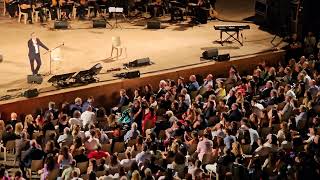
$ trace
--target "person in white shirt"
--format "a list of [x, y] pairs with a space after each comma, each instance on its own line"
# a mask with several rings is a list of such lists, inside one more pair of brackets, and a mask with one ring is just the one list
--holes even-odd
[[143, 151], [137, 154], [135, 158], [135, 159], [139, 166], [141, 163], [144, 163], [146, 159], [150, 160], [152, 155], [151, 154], [149, 150], [148, 149], [147, 145], [145, 144], [143, 144]]
[[91, 134], [88, 140], [86, 141], [85, 141], [84, 145], [86, 149], [90, 152], [96, 150], [100, 144], [99, 140], [96, 137], [95, 139], [96, 132], [93, 130], [91, 130], [90, 133]]
[[81, 115], [80, 111], [76, 110], [73, 114], [73, 118], [71, 118], [69, 119], [69, 123], [72, 127], [76, 125], [80, 125], [78, 126], [83, 127], [83, 122], [81, 118], [80, 119]]
[[181, 90], [181, 94], [185, 96], [185, 98], [184, 102], [190, 107], [191, 103], [191, 98], [189, 94], [188, 95], [187, 90], [188, 89], [184, 88]]
[[207, 79], [204, 79], [203, 87], [204, 86], [207, 90], [207, 88], [210, 84], [212, 88], [213, 86], [213, 75], [212, 74], [208, 74], [206, 78]]
[[92, 112], [92, 107], [90, 106], [89, 105], [85, 112], [82, 113], [80, 119], [81, 119], [83, 124], [83, 128], [87, 127], [91, 124], [95, 124], [94, 123], [96, 119], [96, 116], [94, 112]]

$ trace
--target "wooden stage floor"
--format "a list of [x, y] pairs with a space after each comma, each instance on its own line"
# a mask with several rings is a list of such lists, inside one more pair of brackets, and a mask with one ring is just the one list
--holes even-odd
[[[68, 30], [51, 30], [52, 22], [45, 26], [39, 24], [27, 25], [17, 23], [16, 20], [10, 19], [6, 17], [0, 17], [0, 52], [4, 55], [4, 60], [0, 65], [0, 96], [17, 94], [31, 88], [35, 88], [42, 89], [51, 88], [51, 84], [46, 82], [51, 76], [46, 76], [42, 85], [33, 85], [27, 84], [26, 76], [31, 73], [27, 53], [27, 42], [30, 37], [30, 32], [36, 32], [38, 36], [48, 47], [52, 48], [64, 42], [64, 46], [61, 49], [62, 60], [52, 63], [53, 74], [60, 74], [87, 69], [98, 63], [103, 65], [102, 74], [98, 76], [102, 81], [107, 80], [112, 78], [112, 73], [105, 73], [108, 69], [120, 67], [125, 63], [140, 58], [149, 57], [154, 64], [149, 66], [137, 68], [143, 73], [201, 63], [200, 56], [205, 49], [212, 48], [219, 48], [219, 54], [230, 53], [231, 57], [244, 56], [269, 50], [274, 46], [270, 42], [274, 36], [264, 31], [260, 30], [257, 25], [249, 23], [223, 22], [215, 20], [199, 26], [190, 26], [184, 22], [176, 24], [162, 23], [163, 29], [157, 30], [150, 30], [145, 28], [145, 19], [132, 24], [123, 22], [121, 23], [122, 29], [91, 29], [91, 21], [72, 21], [70, 24], [72, 28]], [[244, 39], [244, 47], [237, 43], [227, 44], [223, 46], [213, 42], [219, 38], [219, 32], [213, 29], [213, 25], [221, 25], [225, 24], [249, 24], [251, 29], [243, 31]], [[111, 43], [112, 36], [120, 36], [127, 49], [127, 57], [116, 60], [110, 59]], [[42, 60], [43, 64], [40, 71], [42, 75], [49, 71], [49, 55], [42, 55]], [[13, 92], [7, 92], [15, 89], [21, 89]], [[42, 48], [41, 55], [45, 52]], [[242, 16], [248, 16], [245, 12]], [[249, 3], [253, 0], [247, 0]]]

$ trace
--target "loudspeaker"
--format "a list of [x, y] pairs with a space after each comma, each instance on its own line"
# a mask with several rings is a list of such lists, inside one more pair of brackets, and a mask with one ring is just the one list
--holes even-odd
[[124, 76], [124, 78], [128, 78], [129, 79], [140, 77], [140, 71], [132, 71], [130, 72], [126, 72]]
[[30, 89], [26, 91], [23, 93], [24, 98], [25, 97], [30, 98], [35, 97], [39, 95], [39, 93], [37, 89]]
[[151, 21], [148, 21], [147, 24], [147, 29], [161, 29], [161, 25], [160, 21], [156, 21], [155, 20]]
[[43, 80], [43, 77], [40, 75], [28, 75], [27, 78], [27, 82], [30, 83], [34, 83], [41, 84]]
[[213, 49], [209, 49], [205, 51], [202, 53], [202, 57], [205, 59], [213, 59], [218, 57], [218, 49], [216, 48], [211, 48]]
[[150, 61], [149, 57], [146, 58], [138, 59], [131, 62], [129, 62], [128, 66], [131, 67], [138, 67], [148, 65], [150, 65]]
[[68, 22], [66, 21], [55, 21], [54, 24], [54, 29], [67, 29], [68, 27]]
[[91, 21], [93, 22], [93, 28], [106, 28], [106, 21], [104, 20], [95, 20]]
[[219, 55], [216, 61], [217, 61], [221, 62], [230, 60], [230, 54], [221, 54], [223, 55]]

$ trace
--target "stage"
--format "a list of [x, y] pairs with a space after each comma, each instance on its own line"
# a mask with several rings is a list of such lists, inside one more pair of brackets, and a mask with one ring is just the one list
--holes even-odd
[[[244, 57], [263, 52], [269, 51], [275, 47], [270, 43], [274, 36], [264, 31], [260, 30], [258, 26], [252, 23], [242, 22], [224, 22], [217, 20], [208, 21], [208, 24], [204, 24], [197, 26], [192, 26], [186, 22], [171, 24], [166, 21], [170, 18], [168, 17], [161, 18], [163, 28], [158, 30], [145, 29], [146, 19], [138, 19], [131, 23], [125, 22], [121, 22], [122, 29], [92, 29], [92, 21], [82, 21], [74, 20], [69, 23], [71, 28], [67, 30], [52, 30], [53, 22], [49, 22], [47, 25], [43, 26], [38, 23], [32, 25], [19, 23], [14, 19], [2, 16], [0, 19], [0, 32], [1, 36], [0, 41], [1, 46], [0, 51], [4, 56], [4, 60], [0, 65], [0, 97], [7, 95], [14, 97], [19, 95], [26, 90], [32, 88], [36, 88], [43, 92], [56, 90], [46, 81], [52, 76], [45, 76], [44, 81], [41, 85], [31, 84], [27, 84], [27, 75], [31, 73], [28, 57], [27, 41], [29, 40], [31, 32], [35, 32], [42, 42], [51, 48], [63, 43], [65, 44], [61, 49], [61, 60], [52, 62], [52, 75], [60, 74], [88, 69], [97, 63], [101, 63], [103, 67], [102, 73], [98, 75], [100, 81], [107, 81], [113, 79], [113, 73], [107, 73], [107, 69], [122, 67], [123, 64], [136, 59], [148, 57], [154, 64], [147, 66], [133, 69], [138, 70], [142, 73], [154, 72], [183, 67], [193, 66], [199, 64], [207, 63], [207, 61], [201, 61], [200, 57], [203, 51], [210, 48], [219, 48], [219, 54], [230, 53], [232, 59], [236, 57]], [[253, 0], [245, 0], [242, 4], [242, 8], [235, 8], [231, 4], [237, 2], [234, 0], [228, 0], [223, 2], [217, 1], [217, 10], [221, 12], [221, 19], [237, 20], [244, 19], [253, 14]], [[250, 25], [251, 29], [243, 31], [244, 41], [244, 47], [236, 42], [222, 46], [214, 41], [219, 39], [219, 31], [215, 31], [213, 25], [231, 25]], [[111, 38], [114, 36], [120, 36], [123, 44], [127, 49], [127, 57], [118, 58], [118, 60], [110, 58], [111, 46]], [[44, 54], [45, 50], [41, 49], [42, 62], [43, 64], [40, 70], [40, 74], [47, 74], [49, 71], [49, 54]], [[237, 17], [234, 19], [229, 19], [232, 17]], [[109, 20], [113, 24], [114, 20]], [[277, 43], [281, 39], [276, 39]], [[124, 72], [129, 70], [121, 70]]]

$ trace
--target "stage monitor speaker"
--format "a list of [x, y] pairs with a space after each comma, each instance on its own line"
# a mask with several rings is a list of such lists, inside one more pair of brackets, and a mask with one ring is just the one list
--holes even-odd
[[230, 60], [230, 54], [221, 54], [223, 55], [219, 55], [216, 61], [221, 62]]
[[41, 84], [43, 80], [43, 77], [40, 75], [28, 75], [27, 77], [27, 81], [28, 83], [32, 83]]
[[131, 67], [138, 67], [152, 64], [150, 63], [150, 59], [148, 56], [147, 58], [137, 59], [131, 62], [129, 62], [128, 66]]
[[95, 20], [91, 21], [93, 22], [93, 28], [106, 28], [106, 21], [104, 20], [99, 19], [101, 20]]
[[216, 48], [211, 48], [213, 49], [209, 49], [205, 51], [202, 53], [202, 57], [205, 59], [213, 59], [218, 57], [218, 49]]
[[30, 90], [26, 90], [23, 94], [24, 97], [30, 98], [35, 97], [39, 95], [39, 91], [36, 89], [28, 89]]
[[68, 29], [68, 22], [66, 21], [55, 21], [54, 24], [54, 29]]
[[147, 21], [147, 29], [161, 29], [161, 22], [157, 20], [152, 20], [154, 21]]
[[126, 72], [124, 76], [124, 78], [130, 79], [140, 77], [140, 71], [132, 71], [130, 72]]

